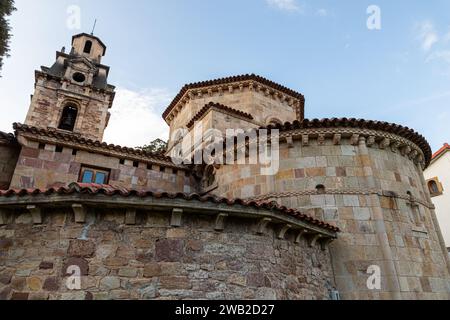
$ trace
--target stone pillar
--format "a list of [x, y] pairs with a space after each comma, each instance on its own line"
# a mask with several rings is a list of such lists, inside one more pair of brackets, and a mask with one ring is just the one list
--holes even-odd
[[[401, 300], [400, 286], [397, 271], [395, 266], [392, 252], [387, 235], [385, 222], [380, 202], [378, 195], [371, 195], [371, 198], [374, 224], [377, 237], [383, 256], [383, 269], [385, 278], [387, 282], [387, 287], [391, 294], [391, 299]], [[360, 156], [368, 186], [370, 188], [374, 188], [376, 187], [372, 164], [370, 159], [365, 137], [359, 137], [358, 151]]]

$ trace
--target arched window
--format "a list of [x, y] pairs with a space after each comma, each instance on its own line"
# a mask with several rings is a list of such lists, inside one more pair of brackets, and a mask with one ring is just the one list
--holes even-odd
[[435, 195], [440, 193], [438, 185], [436, 181], [434, 180], [432, 180], [428, 182], [428, 187], [431, 195]]
[[59, 126], [59, 130], [60, 129], [68, 131], [73, 131], [75, 127], [76, 120], [78, 113], [78, 108], [73, 104], [67, 104], [64, 108], [62, 114]]
[[326, 189], [325, 186], [320, 184], [321, 185], [317, 185], [316, 188], [316, 190], [318, 194], [324, 194], [326, 193]]
[[92, 49], [92, 45], [93, 45], [92, 41], [88, 40], [85, 43], [84, 49], [83, 52], [87, 54], [90, 54]]

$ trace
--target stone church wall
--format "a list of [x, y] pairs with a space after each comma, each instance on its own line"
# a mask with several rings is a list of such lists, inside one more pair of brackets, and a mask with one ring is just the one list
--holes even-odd
[[[226, 165], [217, 170], [216, 176], [218, 188], [215, 193], [224, 197], [271, 201], [276, 201], [285, 206], [303, 211], [338, 226], [341, 230], [339, 237], [331, 246], [336, 283], [344, 299], [448, 299], [450, 290], [448, 265], [440, 241], [439, 228], [423, 178], [422, 169], [399, 150], [393, 150], [389, 146], [383, 149], [375, 145], [367, 147], [365, 137], [358, 141], [343, 138], [339, 143], [328, 138], [323, 141], [311, 138], [306, 146], [301, 140], [295, 140], [291, 146], [287, 143], [281, 143], [279, 173], [275, 176], [262, 176], [258, 165]], [[369, 290], [367, 286], [368, 275], [366, 270], [373, 265], [381, 267], [382, 287], [378, 290]], [[301, 136], [301, 131], [293, 134]]]
[[12, 181], [11, 188], [15, 189], [32, 188], [46, 189], [66, 186], [73, 182], [79, 182], [81, 170], [83, 166], [108, 169], [110, 173], [109, 185], [137, 190], [173, 192], [185, 192], [189, 193], [195, 191], [193, 178], [184, 171], [153, 165], [137, 161], [127, 160], [80, 150], [75, 151], [71, 148], [65, 147], [57, 152], [55, 145], [48, 144], [40, 145], [36, 142], [29, 141], [22, 149]]
[[[123, 212], [110, 209], [97, 209], [89, 211], [85, 224], [75, 224], [73, 215], [65, 209], [43, 209], [43, 224], [34, 225], [31, 214], [17, 212], [9, 217], [6, 225], [0, 226], [0, 299], [223, 299], [328, 299], [332, 281], [331, 264], [328, 251], [322, 251], [319, 246], [312, 248], [305, 242], [294, 244], [295, 234], [287, 235], [286, 240], [279, 240], [274, 230], [269, 229], [262, 235], [257, 235], [255, 220], [229, 218], [224, 232], [214, 232], [215, 217], [192, 214], [183, 218], [183, 228], [170, 228], [170, 215], [160, 212], [138, 212], [136, 225], [125, 225]], [[66, 288], [68, 266], [79, 266], [82, 276], [81, 289], [72, 291]]]

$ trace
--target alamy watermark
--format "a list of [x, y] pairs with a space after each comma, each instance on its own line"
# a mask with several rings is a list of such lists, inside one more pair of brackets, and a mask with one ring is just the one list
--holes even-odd
[[375, 5], [370, 5], [367, 9], [367, 13], [369, 16], [367, 20], [367, 28], [370, 30], [381, 30], [382, 26], [381, 13], [381, 9], [379, 6]]
[[370, 290], [381, 290], [381, 269], [379, 266], [375, 265], [370, 265], [366, 273], [370, 275], [367, 281], [367, 288]]
[[182, 128], [175, 131], [171, 136], [170, 142], [172, 147], [170, 154], [173, 162], [178, 165], [189, 165], [193, 164], [200, 165], [204, 164], [211, 165], [232, 165], [236, 164], [241, 165], [261, 165], [261, 175], [275, 175], [278, 173], [280, 164], [280, 156], [279, 152], [280, 140], [279, 130], [275, 129], [270, 130], [266, 129], [252, 129], [248, 130], [238, 129], [227, 129], [225, 133], [225, 138], [222, 131], [215, 129], [210, 129], [204, 130], [202, 122], [197, 122], [192, 132]]
[[67, 8], [67, 15], [66, 25], [69, 30], [77, 30], [81, 29], [81, 8], [76, 5], [72, 5]]

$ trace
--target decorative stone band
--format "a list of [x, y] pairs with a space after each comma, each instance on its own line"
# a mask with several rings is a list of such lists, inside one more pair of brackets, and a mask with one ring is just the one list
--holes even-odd
[[308, 190], [292, 192], [278, 193], [271, 193], [257, 197], [246, 198], [247, 201], [254, 201], [258, 202], [263, 201], [269, 201], [273, 199], [278, 199], [283, 198], [303, 196], [328, 195], [367, 195], [365, 196], [373, 195], [377, 195], [381, 197], [387, 197], [391, 198], [404, 200], [412, 204], [419, 204], [429, 209], [435, 210], [435, 206], [433, 204], [408, 195], [403, 196], [397, 194], [393, 192], [380, 190], [370, 189], [365, 190], [357, 189], [326, 189], [325, 193], [324, 191], [320, 192], [316, 190]]
[[263, 92], [265, 95], [286, 103], [291, 106], [296, 110], [298, 120], [304, 119], [304, 110], [305, 100], [304, 96], [297, 92], [267, 79], [253, 74], [236, 76], [185, 85], [163, 114], [163, 118], [169, 123], [189, 101], [195, 99], [196, 97], [201, 98], [205, 96], [223, 95], [225, 93], [232, 93], [236, 90], [243, 91], [245, 87], [252, 91]]
[[186, 166], [179, 166], [174, 164], [170, 158], [160, 154], [151, 153], [136, 149], [128, 148], [86, 139], [74, 134], [66, 133], [62, 133], [61, 131], [44, 129], [29, 126], [21, 124], [15, 123], [14, 127], [17, 136], [22, 136], [32, 141], [51, 144], [59, 146], [68, 147], [104, 155], [152, 164], [188, 171], [191, 170]]
[[299, 129], [288, 132], [284, 132], [280, 134], [281, 141], [291, 143], [295, 140], [301, 140], [303, 146], [308, 146], [311, 140], [318, 139], [318, 145], [324, 145], [326, 139], [332, 139], [334, 145], [340, 145], [343, 143], [342, 139], [348, 138], [351, 145], [358, 145], [362, 137], [368, 147], [373, 147], [377, 146], [381, 149], [386, 149], [390, 148], [392, 152], [399, 153], [425, 168], [427, 166], [425, 154], [418, 146], [407, 139], [392, 133], [374, 130], [350, 128], [331, 128], [329, 129]]
[[215, 103], [211, 102], [204, 107], [190, 120], [186, 126], [186, 127], [190, 129], [194, 126], [195, 122], [199, 121], [211, 110], [217, 110], [224, 113], [239, 117], [247, 121], [250, 120], [254, 120], [253, 116], [247, 113], [229, 107], [222, 104]]
[[430, 163], [432, 155], [430, 146], [425, 138], [410, 128], [391, 123], [378, 121], [365, 120], [361, 119], [334, 118], [332, 119], [319, 119], [296, 121], [289, 123], [268, 126], [266, 129], [277, 129], [281, 131], [281, 135], [289, 144], [295, 139], [301, 139], [304, 146], [308, 146], [310, 138], [318, 139], [319, 144], [324, 143], [325, 139], [333, 139], [333, 144], [340, 144], [343, 138], [350, 138], [350, 143], [357, 146], [361, 137], [366, 138], [366, 145], [369, 147], [376, 145], [383, 149], [387, 148], [391, 148], [393, 152], [398, 152], [422, 164], [426, 168]]
[[0, 225], [8, 224], [12, 216], [21, 210], [27, 210], [32, 216], [34, 224], [40, 224], [44, 221], [43, 214], [46, 208], [65, 207], [72, 208], [77, 223], [85, 223], [87, 208], [105, 207], [123, 210], [126, 224], [136, 224], [136, 210], [158, 210], [158, 212], [169, 212], [171, 216], [171, 226], [178, 227], [182, 224], [182, 215], [189, 214], [196, 214], [213, 215], [215, 219], [214, 230], [219, 231], [225, 230], [227, 218], [232, 217], [256, 220], [256, 233], [264, 233], [267, 224], [274, 225], [278, 238], [284, 238], [288, 230], [295, 232], [297, 240], [299, 240], [298, 234], [310, 240], [310, 244], [315, 244], [311, 241], [315, 239], [322, 244], [326, 244], [336, 239], [339, 229], [326, 223], [302, 214], [298, 211], [270, 203], [252, 202], [238, 199], [233, 200], [209, 196], [205, 197], [194, 195], [141, 192], [101, 185], [72, 183], [69, 187], [44, 191], [38, 190], [18, 190], [0, 191]]

